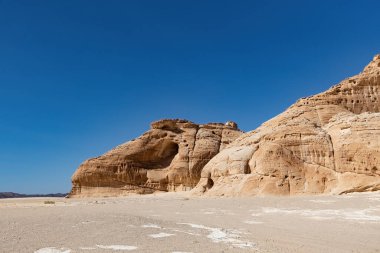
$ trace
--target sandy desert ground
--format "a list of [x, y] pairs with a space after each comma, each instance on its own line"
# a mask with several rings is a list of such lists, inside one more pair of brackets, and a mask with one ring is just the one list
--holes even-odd
[[[340, 196], [227, 198], [209, 198], [190, 197], [185, 193], [177, 193], [159, 194], [118, 198], [76, 199], [51, 198], [9, 199], [0, 200], [0, 252], [70, 253], [81, 252], [183, 252], [309, 252], [380, 252], [380, 192], [373, 193], [359, 193]], [[48, 200], [54, 201], [56, 204], [44, 204]]]

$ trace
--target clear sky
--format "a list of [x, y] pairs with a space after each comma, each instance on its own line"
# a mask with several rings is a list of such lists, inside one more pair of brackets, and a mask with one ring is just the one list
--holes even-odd
[[174, 0], [98, 1], [92, 0], [38, 1], [0, 0], [0, 190], [27, 193], [69, 192], [70, 188], [70, 176], [84, 159], [100, 155], [115, 146], [139, 135], [148, 129], [151, 121], [163, 118], [185, 118], [198, 123], [236, 121], [242, 130], [249, 131], [284, 110], [299, 98], [321, 92], [344, 78], [358, 73], [380, 50], [380, 1], [360, 0], [240, 1]]

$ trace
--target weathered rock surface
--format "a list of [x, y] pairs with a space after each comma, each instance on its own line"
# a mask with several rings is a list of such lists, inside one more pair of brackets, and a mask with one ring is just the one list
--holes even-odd
[[283, 195], [310, 194], [338, 194], [359, 191], [369, 191], [380, 190], [380, 58], [378, 54], [369, 65], [359, 74], [343, 81], [325, 92], [309, 97], [301, 99], [281, 114], [265, 123], [257, 129], [242, 135], [212, 159], [202, 170], [200, 182], [193, 191], [196, 194], [237, 196], [264, 195], [268, 194]]
[[157, 190], [166, 191], [190, 190], [198, 183], [202, 169], [206, 163], [228, 144], [242, 134], [235, 122], [219, 123], [211, 123], [203, 125], [198, 125], [186, 120], [160, 120], [151, 124], [151, 129], [138, 138], [121, 145], [99, 157], [87, 160], [77, 169], [72, 178], [73, 185], [70, 196], [115, 196], [124, 195], [132, 192], [143, 193], [150, 193]]

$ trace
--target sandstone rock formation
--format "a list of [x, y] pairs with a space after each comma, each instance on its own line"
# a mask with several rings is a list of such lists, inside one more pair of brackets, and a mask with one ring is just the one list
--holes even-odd
[[309, 97], [301, 99], [281, 114], [265, 123], [257, 129], [242, 135], [212, 159], [202, 170], [201, 180], [193, 192], [197, 194], [213, 195], [244, 196], [272, 194], [279, 195], [310, 194], [338, 194], [359, 191], [369, 191], [380, 190], [380, 55], [376, 55], [369, 65], [359, 74], [343, 81], [325, 92]]
[[70, 196], [115, 196], [124, 195], [131, 192], [144, 193], [150, 193], [157, 190], [164, 191], [190, 190], [198, 183], [202, 169], [207, 162], [228, 144], [242, 134], [233, 121], [225, 124], [213, 123], [198, 125], [186, 120], [160, 120], [151, 124], [151, 129], [138, 138], [121, 145], [99, 157], [87, 160], [81, 165], [72, 177], [72, 188]]

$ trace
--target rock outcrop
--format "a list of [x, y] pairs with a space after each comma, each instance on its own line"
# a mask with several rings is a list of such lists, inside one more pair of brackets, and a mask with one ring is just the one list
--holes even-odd
[[138, 138], [121, 145], [99, 157], [87, 160], [77, 169], [72, 178], [72, 186], [70, 197], [93, 196], [116, 196], [125, 195], [132, 192], [139, 193], [150, 193], [156, 191], [172, 191], [191, 190], [199, 181], [202, 169], [208, 161], [227, 145], [242, 134], [235, 122], [219, 123], [211, 123], [203, 125], [198, 125], [186, 120], [160, 120], [151, 124], [151, 129]]
[[271, 194], [279, 195], [314, 194], [340, 194], [350, 192], [380, 190], [380, 55], [376, 55], [369, 65], [359, 74], [345, 80], [326, 91], [317, 95], [301, 99], [281, 114], [265, 123], [257, 129], [242, 135], [212, 159], [202, 170], [200, 182], [193, 191], [195, 194], [237, 196], [246, 196]]

